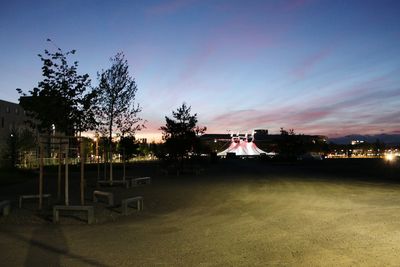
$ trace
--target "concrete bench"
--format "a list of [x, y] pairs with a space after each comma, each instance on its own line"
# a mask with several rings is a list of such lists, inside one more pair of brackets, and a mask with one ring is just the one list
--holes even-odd
[[131, 186], [135, 186], [141, 184], [150, 184], [151, 182], [151, 177], [139, 177], [137, 178], [132, 178], [131, 181]]
[[[22, 204], [24, 199], [39, 199], [40, 197], [40, 195], [21, 195], [19, 198], [19, 208], [22, 208]], [[51, 196], [51, 194], [43, 194], [42, 196], [43, 198], [47, 198], [47, 204], [49, 204], [49, 200]]]
[[88, 224], [92, 224], [94, 221], [94, 210], [93, 206], [63, 206], [57, 205], [53, 207], [53, 222], [55, 223], [59, 222], [59, 213], [61, 210], [68, 211], [83, 211], [87, 212], [88, 216], [87, 217]]
[[93, 192], [93, 202], [98, 202], [98, 198], [99, 196], [104, 197], [106, 197], [108, 201], [108, 205], [110, 206], [114, 206], [114, 197], [113, 193], [109, 192], [99, 191], [97, 190]]
[[121, 185], [127, 188], [129, 188], [129, 181], [127, 180], [111, 180], [113, 181], [105, 180], [101, 180], [97, 181], [97, 184], [100, 185], [114, 186], [115, 185]]
[[0, 202], [0, 208], [2, 211], [3, 216], [5, 216], [9, 215], [10, 211], [10, 201], [8, 200], [4, 200]]
[[136, 208], [138, 211], [143, 210], [143, 197], [141, 196], [135, 196], [137, 197], [126, 198], [128, 199], [123, 199], [121, 204], [122, 208], [122, 211], [124, 215], [126, 215], [128, 214], [128, 210], [129, 204], [134, 203], [136, 203]]

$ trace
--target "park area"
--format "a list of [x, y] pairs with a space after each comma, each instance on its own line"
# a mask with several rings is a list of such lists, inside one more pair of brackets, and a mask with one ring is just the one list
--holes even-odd
[[[94, 205], [94, 223], [87, 224], [84, 214], [66, 213], [60, 216], [60, 223], [53, 224], [50, 205], [45, 201], [43, 211], [37, 211], [37, 200], [27, 201], [22, 208], [18, 208], [18, 195], [31, 193], [37, 190], [37, 174], [26, 174], [22, 177], [14, 177], [15, 183], [3, 178], [0, 193], [1, 198], [11, 200], [11, 210], [9, 215], [0, 217], [0, 257], [2, 266], [337, 266], [398, 266], [400, 262], [400, 182], [399, 163], [387, 163], [380, 159], [332, 159], [316, 162], [277, 163], [257, 160], [223, 160], [202, 165], [202, 170], [199, 174], [164, 175], [157, 162], [134, 163], [127, 167], [127, 176], [151, 176], [151, 183], [128, 188], [120, 187], [102, 187], [102, 189], [114, 193], [115, 205], [109, 208], [105, 202], [92, 203], [92, 193], [95, 189], [96, 170], [86, 167], [86, 205]], [[128, 215], [124, 215], [119, 204], [122, 198], [143, 195], [144, 209], [140, 211], [131, 209]], [[79, 167], [71, 170], [71, 201], [79, 199]], [[55, 191], [56, 170], [45, 170], [44, 181], [45, 191]], [[122, 171], [116, 167], [116, 177]]]

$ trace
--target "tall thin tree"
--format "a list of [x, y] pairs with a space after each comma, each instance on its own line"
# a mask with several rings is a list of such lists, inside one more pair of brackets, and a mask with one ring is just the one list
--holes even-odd
[[135, 133], [144, 127], [143, 120], [138, 115], [142, 110], [139, 104], [135, 103], [135, 97], [138, 89], [137, 88], [135, 80], [130, 75], [128, 62], [125, 58], [124, 54], [120, 52], [110, 59], [111, 67], [98, 73], [98, 78], [99, 84], [97, 91], [99, 97], [98, 114], [98, 122], [100, 122], [100, 132], [108, 136], [108, 142], [110, 158], [110, 181], [112, 181], [112, 164], [113, 160], [112, 145], [112, 141], [113, 135], [122, 136], [134, 136]]

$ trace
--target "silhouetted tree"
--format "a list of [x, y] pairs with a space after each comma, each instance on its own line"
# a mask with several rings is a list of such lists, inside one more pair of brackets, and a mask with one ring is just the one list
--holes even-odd
[[29, 150], [34, 149], [36, 145], [36, 141], [35, 137], [32, 132], [27, 129], [22, 129], [18, 130], [14, 128], [10, 130], [10, 135], [7, 137], [6, 142], [5, 150], [3, 155], [6, 161], [6, 165], [13, 168], [18, 164], [19, 156], [20, 155]]
[[167, 154], [165, 147], [165, 143], [158, 143], [152, 142], [151, 144], [150, 142], [149, 148], [152, 154], [159, 159], [160, 159], [164, 160], [166, 156], [166, 152]]
[[160, 129], [163, 133], [163, 139], [165, 142], [166, 150], [170, 157], [176, 160], [180, 161], [181, 165], [183, 164], [183, 159], [187, 156], [189, 152], [194, 152], [196, 146], [198, 146], [199, 138], [198, 140], [197, 135], [204, 133], [206, 131], [206, 127], [201, 127], [197, 126], [197, 114], [192, 115], [190, 112], [192, 108], [184, 103], [176, 111], [172, 111], [173, 118], [165, 117], [166, 121], [166, 125], [161, 127]]
[[98, 74], [99, 85], [97, 91], [99, 98], [99, 109], [97, 115], [98, 120], [100, 123], [100, 130], [103, 134], [107, 134], [108, 138], [110, 158], [110, 180], [112, 180], [112, 146], [111, 148], [113, 134], [121, 136], [134, 136], [135, 132], [143, 128], [144, 127], [142, 119], [137, 116], [141, 112], [141, 108], [139, 104], [135, 104], [135, 99], [137, 88], [135, 80], [130, 76], [128, 68], [128, 63], [123, 53], [118, 53], [110, 59], [111, 63], [111, 67]]
[[146, 157], [152, 154], [152, 150], [151, 149], [150, 144], [146, 143], [139, 143], [138, 146], [138, 150], [137, 148], [138, 155]]
[[[34, 89], [29, 91], [28, 94], [23, 93], [21, 89], [17, 89], [20, 95], [20, 103], [31, 119], [30, 124], [41, 132], [49, 134], [53, 131], [55, 126], [56, 131], [64, 133], [67, 135], [74, 135], [79, 132], [94, 129], [96, 124], [94, 113], [96, 97], [96, 92], [90, 89], [90, 80], [88, 74], [81, 75], [77, 73], [78, 62], [69, 63], [68, 57], [76, 53], [75, 49], [64, 53], [59, 47], [56, 52], [44, 51], [44, 55], [38, 54], [43, 64], [42, 69], [43, 80]], [[48, 38], [47, 41], [52, 42]]]
[[279, 153], [280, 158], [292, 160], [296, 159], [299, 155], [305, 152], [304, 145], [300, 137], [300, 135], [296, 135], [294, 129], [289, 129], [288, 131], [283, 128], [281, 128], [280, 133], [281, 133], [281, 137], [278, 143], [278, 147]]
[[374, 141], [372, 148], [373, 146], [373, 151], [375, 155], [381, 154], [384, 151], [385, 147], [385, 143], [380, 141], [379, 139], [376, 139], [375, 143]]
[[118, 144], [118, 150], [120, 154], [124, 155], [124, 160], [128, 160], [132, 158], [137, 153], [139, 145], [137, 143], [134, 136], [126, 136], [122, 137], [121, 137]]

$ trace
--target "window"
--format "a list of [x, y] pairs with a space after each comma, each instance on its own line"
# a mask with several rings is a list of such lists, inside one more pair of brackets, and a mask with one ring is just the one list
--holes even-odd
[[17, 108], [15, 108], [15, 112], [18, 116], [19, 112], [19, 109]]
[[4, 117], [2, 117], [1, 120], [1, 128], [4, 128]]
[[6, 107], [6, 112], [9, 113], [10, 113], [10, 108], [8, 107]]

